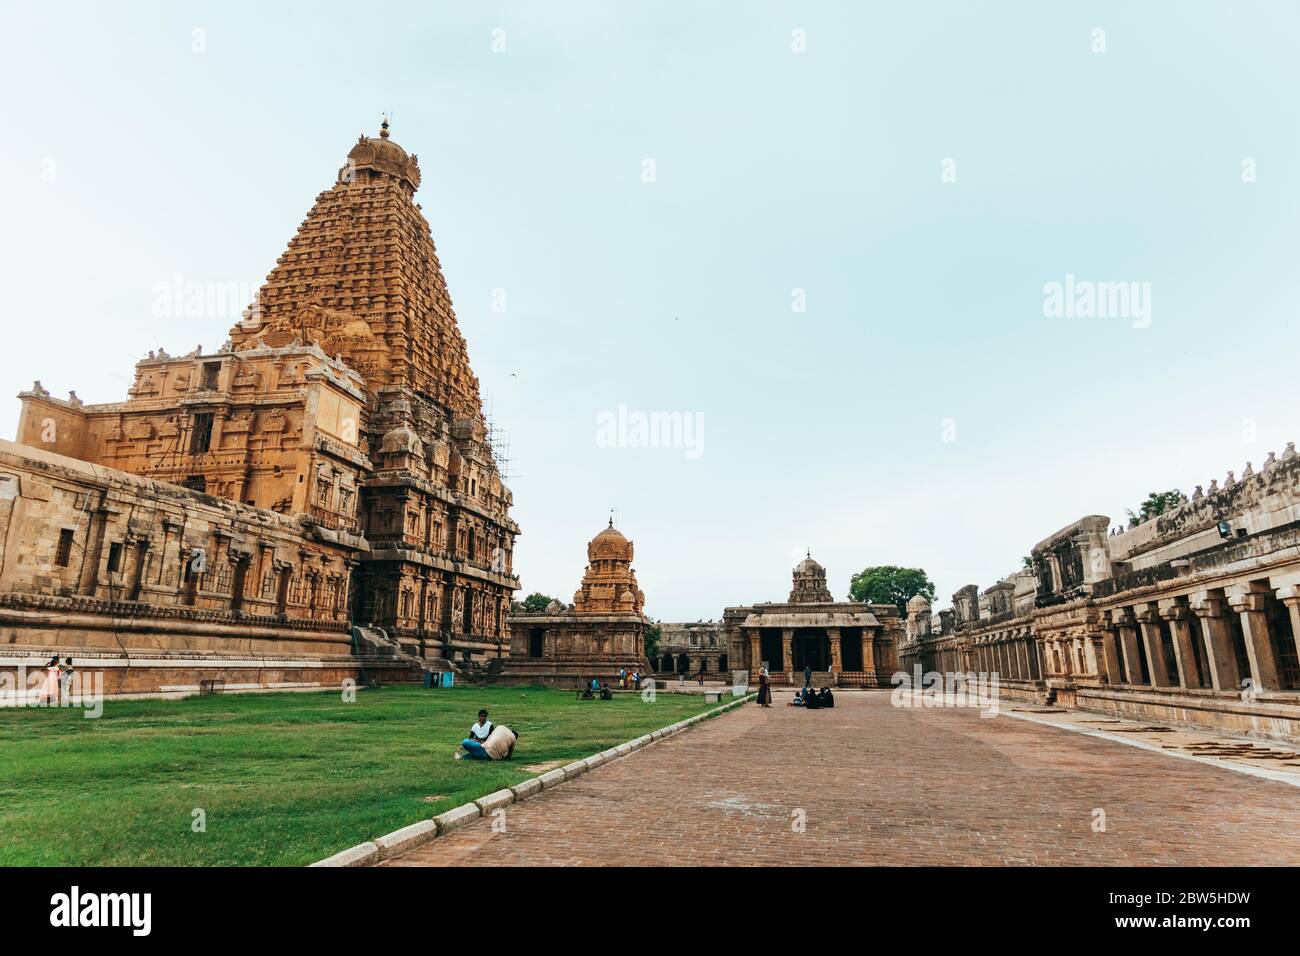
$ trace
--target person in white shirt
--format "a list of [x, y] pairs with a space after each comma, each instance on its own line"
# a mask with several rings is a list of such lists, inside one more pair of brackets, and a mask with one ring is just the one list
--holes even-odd
[[465, 749], [465, 754], [457, 753], [455, 759], [462, 759], [466, 757], [470, 759], [492, 759], [484, 750], [484, 745], [494, 731], [494, 726], [488, 718], [488, 711], [484, 709], [478, 712], [478, 720], [470, 729], [470, 736], [461, 742], [461, 747]]

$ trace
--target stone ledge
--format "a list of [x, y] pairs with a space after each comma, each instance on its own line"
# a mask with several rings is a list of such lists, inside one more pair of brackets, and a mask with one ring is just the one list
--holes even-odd
[[584, 759], [570, 763], [559, 769], [564, 773], [566, 779], [574, 778], [585, 772], [589, 769]]
[[438, 828], [434, 819], [420, 821], [380, 837], [373, 841], [378, 849], [379, 859], [387, 859], [428, 842], [437, 836]]
[[541, 775], [537, 778], [544, 790], [552, 788], [564, 782], [565, 776], [563, 769], [557, 769]]
[[479, 808], [475, 803], [467, 803], [437, 816], [432, 820], [436, 823], [438, 836], [464, 825], [481, 816]]
[[380, 857], [380, 850], [375, 842], [365, 842], [342, 851], [332, 856], [309, 865], [313, 867], [358, 867], [367, 866], [379, 861]]
[[516, 802], [521, 801], [540, 792], [543, 788], [539, 778], [533, 777], [519, 783], [510, 788], [514, 794]]
[[479, 808], [481, 815], [486, 816], [494, 810], [511, 804], [515, 802], [516, 796], [513, 790], [508, 787], [494, 792], [473, 802]]

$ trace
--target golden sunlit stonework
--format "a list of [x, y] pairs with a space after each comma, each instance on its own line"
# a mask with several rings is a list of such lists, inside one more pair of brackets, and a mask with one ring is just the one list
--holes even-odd
[[[303, 668], [402, 674], [501, 656], [507, 648], [506, 616], [514, 589], [512, 498], [491, 451], [479, 393], [427, 223], [413, 197], [420, 182], [419, 161], [391, 140], [386, 120], [378, 137], [359, 137], [332, 186], [321, 194], [223, 348], [174, 356], [160, 349], [139, 362], [126, 401], [101, 406], [55, 398], [38, 383], [24, 393], [17, 442], [1, 444], [6, 540], [0, 579], [3, 637], [13, 653], [0, 666], [12, 669], [52, 653], [70, 651], [132, 676], [108, 687], [109, 692], [191, 688], [207, 677], [270, 686], [281, 674], [264, 666], [276, 660], [300, 683], [315, 683]], [[186, 621], [140, 630], [139, 620]], [[310, 647], [297, 633], [306, 625], [316, 634]], [[237, 669], [227, 655], [257, 658]], [[167, 663], [146, 669], [139, 654]], [[152, 636], [123, 641], [123, 629]]]

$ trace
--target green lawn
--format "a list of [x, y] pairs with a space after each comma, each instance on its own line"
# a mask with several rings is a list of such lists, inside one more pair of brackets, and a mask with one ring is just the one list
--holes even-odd
[[[534, 688], [388, 688], [360, 691], [352, 704], [335, 692], [216, 696], [173, 701], [107, 701], [102, 717], [87, 720], [80, 709], [0, 709], [0, 865], [303, 865], [533, 776], [526, 765], [582, 758], [709, 708], [700, 697], [659, 693], [653, 703], [631, 694], [608, 701], [575, 701], [573, 693]], [[482, 706], [521, 733], [512, 761], [454, 761], [452, 754]], [[206, 812], [206, 832], [191, 832], [196, 807]]]

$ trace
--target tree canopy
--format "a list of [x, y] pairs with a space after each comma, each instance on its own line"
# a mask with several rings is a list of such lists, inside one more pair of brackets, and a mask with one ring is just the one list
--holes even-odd
[[662, 635], [662, 628], [660, 622], [654, 620], [645, 630], [643, 635], [644, 639], [644, 653], [646, 657], [651, 663], [653, 668], [654, 662], [658, 655], [658, 645]]
[[1177, 488], [1161, 492], [1151, 491], [1136, 514], [1132, 509], [1127, 510], [1130, 525], [1140, 524], [1167, 511], [1173, 510], [1186, 501], [1186, 496]]
[[535, 613], [545, 611], [547, 607], [554, 599], [539, 592], [534, 592], [526, 597], [521, 603], [526, 611]]
[[921, 594], [933, 602], [935, 595], [935, 587], [923, 569], [891, 566], [869, 567], [851, 577], [850, 595], [852, 599], [869, 603], [895, 604], [902, 615], [907, 616], [906, 604], [914, 595]]

